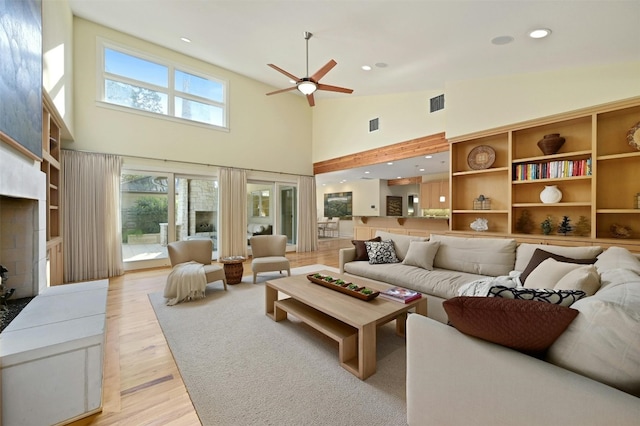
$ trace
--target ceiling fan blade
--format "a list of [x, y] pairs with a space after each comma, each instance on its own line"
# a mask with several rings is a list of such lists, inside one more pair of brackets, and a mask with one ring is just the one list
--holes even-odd
[[335, 60], [331, 59], [331, 60], [310, 77], [311, 80], [316, 82], [318, 81], [325, 75], [334, 67], [338, 64]]
[[315, 102], [313, 94], [309, 94], [311, 95], [307, 95], [307, 99], [308, 101], [310, 106], [313, 107], [315, 104]]
[[322, 84], [317, 84], [317, 90], [332, 91], [334, 92], [349, 93], [349, 94], [353, 92], [353, 89], [350, 89], [341, 87]]
[[301, 79], [286, 71], [273, 64], [266, 64], [270, 67], [283, 74], [291, 79], [296, 81], [297, 82], [301, 80]]
[[294, 90], [298, 87], [294, 86], [292, 87], [291, 87], [274, 91], [266, 94], [267, 95], [272, 95], [289, 91]]

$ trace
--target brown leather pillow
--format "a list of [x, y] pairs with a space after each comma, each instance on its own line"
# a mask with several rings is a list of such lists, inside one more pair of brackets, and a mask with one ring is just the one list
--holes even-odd
[[576, 259], [567, 257], [560, 255], [555, 254], [541, 249], [536, 249], [533, 254], [529, 262], [525, 268], [522, 272], [520, 276], [520, 282], [524, 285], [527, 278], [534, 269], [541, 263], [548, 258], [552, 258], [557, 261], [561, 262], [579, 264], [594, 264], [597, 260], [596, 258], [588, 259]]
[[567, 307], [538, 301], [507, 299], [492, 297], [470, 297], [463, 296], [453, 298], [443, 302], [443, 306], [449, 317], [449, 323], [462, 333], [511, 348], [529, 354], [538, 356], [545, 352], [564, 331], [578, 314], [577, 310]]
[[369, 261], [369, 259], [365, 244], [364, 245], [365, 241], [377, 242], [381, 242], [381, 238], [379, 236], [369, 240], [353, 240], [351, 241], [354, 246], [356, 250], [356, 254], [355, 261]]

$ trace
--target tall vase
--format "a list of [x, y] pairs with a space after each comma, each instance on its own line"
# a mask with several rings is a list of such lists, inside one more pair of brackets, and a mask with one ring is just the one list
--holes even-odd
[[562, 198], [562, 193], [557, 187], [557, 185], [548, 185], [540, 194], [540, 200], [544, 203], [559, 203]]

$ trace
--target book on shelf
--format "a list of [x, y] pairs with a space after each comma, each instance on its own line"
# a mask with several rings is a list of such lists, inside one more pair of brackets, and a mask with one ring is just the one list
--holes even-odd
[[592, 174], [591, 169], [591, 158], [577, 160], [566, 160], [537, 163], [521, 163], [514, 166], [513, 180], [518, 181], [527, 181], [541, 179], [550, 179], [580, 176], [589, 176]]
[[408, 303], [414, 300], [421, 298], [422, 294], [418, 292], [404, 288], [396, 286], [380, 292], [379, 296], [386, 299], [395, 301], [403, 303]]

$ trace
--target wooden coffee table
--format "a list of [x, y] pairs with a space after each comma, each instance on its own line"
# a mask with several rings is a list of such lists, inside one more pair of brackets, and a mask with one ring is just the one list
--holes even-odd
[[[417, 314], [427, 315], [427, 296], [406, 304], [388, 300], [378, 297], [370, 301], [364, 301], [310, 282], [305, 274], [277, 279], [266, 282], [265, 309], [267, 315], [276, 321], [285, 320], [289, 313], [333, 339], [339, 342], [339, 359], [341, 366], [362, 380], [367, 378], [376, 372], [376, 340], [377, 326], [396, 319], [396, 333], [403, 337], [405, 333], [407, 312], [414, 307]], [[322, 274], [352, 282], [380, 291], [393, 287], [384, 283], [357, 277], [347, 276], [327, 271], [316, 271]], [[279, 293], [290, 296], [279, 301]]]

